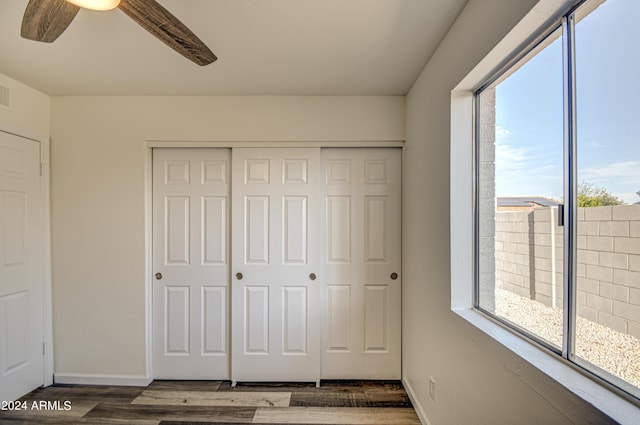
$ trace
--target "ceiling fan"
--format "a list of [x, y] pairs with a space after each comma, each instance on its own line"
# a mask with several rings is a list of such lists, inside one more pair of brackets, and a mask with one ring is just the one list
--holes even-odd
[[218, 59], [203, 42], [179, 20], [154, 0], [30, 0], [24, 13], [21, 30], [21, 37], [31, 40], [50, 43], [57, 39], [65, 30], [73, 20], [80, 8], [85, 8], [104, 11], [113, 9], [117, 7], [142, 27], [173, 49], [195, 63], [202, 66], [209, 64]]

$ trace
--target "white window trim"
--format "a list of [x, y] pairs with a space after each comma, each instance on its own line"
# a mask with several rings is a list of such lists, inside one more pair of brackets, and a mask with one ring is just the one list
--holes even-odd
[[451, 241], [451, 309], [455, 313], [590, 404], [621, 424], [637, 424], [640, 408], [625, 398], [581, 372], [578, 368], [554, 353], [534, 343], [474, 309], [473, 301], [474, 281], [474, 188], [474, 90], [489, 76], [532, 41], [532, 36], [558, 18], [574, 1], [570, 0], [541, 0], [485, 58], [474, 68], [451, 93], [451, 130], [450, 207]]

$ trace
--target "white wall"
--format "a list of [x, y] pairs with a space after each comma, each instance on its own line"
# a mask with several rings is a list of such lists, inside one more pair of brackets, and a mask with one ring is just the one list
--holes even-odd
[[[433, 425], [456, 424], [595, 424], [610, 423], [605, 416], [479, 330], [451, 312], [451, 282], [450, 267], [456, 267], [456, 258], [450, 258], [450, 228], [457, 223], [450, 223], [449, 194], [449, 168], [451, 91], [535, 4], [536, 0], [470, 0], [454, 25], [419, 77], [407, 97], [406, 146], [404, 152], [404, 227], [403, 254], [404, 258], [403, 293], [404, 322], [403, 341], [403, 371], [404, 381], [422, 417]], [[436, 383], [436, 402], [429, 397], [428, 380], [431, 375]]]
[[52, 194], [55, 366], [56, 376], [68, 381], [107, 382], [112, 379], [134, 382], [145, 377], [145, 168], [146, 140], [200, 141], [379, 141], [404, 139], [404, 97], [53, 97], [52, 102]]
[[6, 131], [10, 131], [20, 135], [38, 140], [44, 143], [48, 143], [49, 134], [50, 112], [50, 97], [0, 73], [0, 85], [9, 88], [11, 100], [11, 107], [8, 109], [0, 106], [0, 128]]

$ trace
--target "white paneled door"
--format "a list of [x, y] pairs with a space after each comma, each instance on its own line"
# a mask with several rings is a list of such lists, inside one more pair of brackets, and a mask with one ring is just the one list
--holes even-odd
[[157, 379], [229, 379], [229, 282], [230, 246], [229, 237], [230, 149], [154, 149], [153, 154], [153, 296], [153, 377]]
[[320, 299], [321, 295], [320, 254], [320, 148], [279, 149], [260, 149], [240, 148], [233, 150], [233, 187], [232, 338], [232, 381], [303, 381], [320, 382]]
[[324, 149], [322, 159], [324, 193], [323, 202], [323, 271], [324, 293], [322, 367], [322, 379], [401, 379], [401, 149]]
[[43, 272], [42, 253], [43, 241], [41, 188], [40, 183], [40, 143], [0, 131], [0, 400], [12, 401], [43, 384]]

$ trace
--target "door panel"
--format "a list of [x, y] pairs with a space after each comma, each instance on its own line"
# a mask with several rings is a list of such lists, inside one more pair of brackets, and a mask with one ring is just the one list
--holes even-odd
[[366, 196], [364, 200], [365, 212], [364, 222], [365, 226], [365, 263], [379, 262], [383, 263], [386, 262], [386, 243], [385, 239], [386, 231], [386, 227], [388, 220], [386, 211], [387, 209], [387, 201], [386, 197], [374, 196]]
[[326, 258], [327, 262], [331, 264], [340, 263], [349, 264], [351, 260], [351, 195], [344, 196], [326, 196], [326, 243], [327, 251]]
[[227, 287], [206, 286], [202, 288], [202, 311], [204, 312], [202, 336], [202, 355], [216, 355], [226, 353], [228, 320], [227, 319]]
[[365, 353], [378, 352], [388, 352], [388, 318], [389, 314], [388, 307], [388, 295], [389, 289], [388, 285], [365, 285], [364, 295], [365, 317], [364, 326], [365, 342], [364, 349]]
[[165, 325], [166, 333], [165, 340], [166, 342], [165, 355], [178, 354], [189, 354], [190, 349], [189, 344], [189, 336], [190, 330], [189, 326], [190, 308], [190, 304], [189, 287], [177, 286], [175, 287], [165, 286]]
[[270, 207], [269, 208], [270, 200], [268, 196], [245, 196], [244, 218], [245, 238], [245, 264], [269, 264], [269, 251], [270, 243], [269, 239]]
[[283, 354], [306, 354], [308, 338], [307, 331], [308, 322], [307, 317], [307, 288], [303, 286], [301, 287], [289, 287], [283, 288], [283, 327], [285, 331], [283, 345]]
[[232, 340], [233, 347], [232, 376], [233, 381], [318, 381], [320, 365], [320, 306], [316, 301], [320, 296], [320, 283], [313, 274], [319, 274], [320, 180], [320, 149], [246, 149], [240, 148], [233, 150], [233, 272], [235, 276], [233, 283]]
[[283, 244], [283, 262], [286, 264], [306, 264], [307, 260], [307, 196], [285, 196], [283, 199], [283, 221], [284, 225], [282, 238]]
[[189, 251], [190, 245], [190, 198], [183, 196], [167, 196], [165, 199], [165, 210], [166, 260], [166, 265], [187, 265], [190, 261], [190, 255]]
[[323, 204], [324, 218], [323, 244], [324, 312], [322, 360], [322, 379], [400, 379], [401, 294], [401, 158], [400, 149], [326, 149], [322, 151], [323, 179], [325, 183]]
[[350, 335], [351, 325], [351, 316], [349, 315], [351, 303], [351, 287], [347, 285], [327, 285], [327, 302], [326, 304], [327, 312], [325, 320], [327, 323], [326, 331], [328, 338], [325, 343], [325, 350], [331, 352], [349, 352], [351, 339]]
[[269, 354], [269, 333], [270, 329], [269, 322], [269, 288], [264, 286], [246, 286], [244, 299], [245, 303], [244, 308], [244, 323], [238, 323], [234, 322], [234, 328], [237, 324], [242, 327], [244, 332], [245, 337], [244, 354]]
[[43, 384], [43, 323], [42, 224], [42, 207], [40, 181], [40, 143], [0, 131], [0, 400], [14, 400]]
[[226, 149], [153, 149], [153, 190], [154, 272], [162, 275], [161, 279], [153, 279], [153, 374], [155, 379], [229, 379], [228, 299], [229, 259], [229, 187], [230, 151]]
[[203, 257], [202, 262], [207, 265], [220, 264], [227, 264], [227, 198], [218, 196], [217, 197], [207, 196], [202, 196], [202, 203], [203, 208], [202, 215], [203, 224], [202, 253]]

